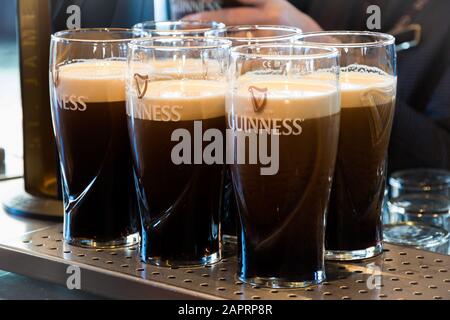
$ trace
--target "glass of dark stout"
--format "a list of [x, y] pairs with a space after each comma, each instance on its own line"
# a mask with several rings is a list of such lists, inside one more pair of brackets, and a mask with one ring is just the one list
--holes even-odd
[[140, 32], [124, 29], [82, 29], [78, 30], [58, 32], [52, 36], [51, 45], [50, 78], [50, 89], [53, 125], [60, 158], [65, 213], [64, 226], [64, 239], [71, 244], [85, 247], [108, 248], [133, 245], [138, 242], [138, 219], [131, 163], [131, 156], [125, 109], [125, 83], [127, 48], [129, 41], [144, 35]]
[[327, 220], [326, 241], [326, 258], [332, 260], [358, 260], [374, 257], [382, 252], [382, 212], [386, 178], [386, 167], [387, 153], [394, 116], [397, 81], [395, 39], [391, 35], [369, 32], [338, 32], [307, 33], [300, 36], [300, 41], [334, 47], [341, 52], [341, 129], [338, 155]]
[[141, 255], [144, 262], [167, 267], [186, 267], [207, 265], [220, 261], [222, 254], [222, 245], [220, 223], [220, 207], [224, 171], [225, 105], [226, 79], [231, 43], [226, 40], [218, 40], [195, 37], [157, 37], [144, 41], [135, 41], [130, 44], [129, 71], [127, 90], [127, 115], [142, 227]]
[[260, 44], [233, 48], [229, 78], [230, 86], [226, 107], [228, 128], [231, 132], [231, 153], [234, 162], [230, 165], [242, 230], [240, 237], [239, 278], [246, 283], [277, 288], [297, 288], [319, 283], [325, 279], [324, 254], [325, 215], [333, 177], [339, 137], [340, 111], [338, 82], [339, 64], [339, 52], [335, 49], [322, 47], [285, 44]]
[[[205, 32], [205, 37], [210, 37], [230, 40], [234, 47], [244, 45], [271, 43], [293, 43], [303, 31], [296, 27], [277, 25], [241, 25], [239, 26], [232, 26], [215, 28]], [[231, 180], [231, 175], [228, 169], [225, 176], [224, 191], [224, 195], [222, 203], [222, 226], [224, 242], [234, 244], [238, 243], [238, 235], [241, 229], [239, 225], [239, 221], [236, 202]]]

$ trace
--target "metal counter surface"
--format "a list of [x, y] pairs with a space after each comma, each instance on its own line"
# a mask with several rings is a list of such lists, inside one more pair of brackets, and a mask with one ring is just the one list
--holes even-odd
[[16, 179], [7, 181], [0, 182], [0, 241], [6, 239], [15, 237], [37, 230], [61, 223], [62, 219], [45, 220], [43, 219], [35, 219], [23, 216], [14, 216], [6, 213], [2, 205], [3, 201], [17, 194], [18, 190], [23, 190], [23, 179]]
[[[303, 289], [276, 290], [246, 285], [236, 279], [236, 266], [235, 248], [227, 246], [225, 251], [226, 259], [217, 264], [200, 268], [184, 269], [172, 269], [143, 264], [139, 257], [139, 247], [133, 247], [114, 250], [97, 250], [74, 247], [63, 242], [62, 235], [62, 225], [60, 221], [44, 221], [13, 217], [0, 213], [0, 269], [6, 270], [60, 285], [59, 289], [49, 289], [47, 297], [57, 296], [71, 275], [70, 271], [78, 270], [82, 290], [98, 296], [120, 299], [223, 299], [248, 300], [271, 299], [308, 300], [390, 300], [409, 299], [450, 300], [450, 256], [387, 244], [383, 254], [375, 258], [365, 261], [339, 263], [327, 262], [327, 281], [319, 285]], [[0, 183], [0, 195], [8, 187]], [[78, 291], [75, 298], [85, 298]], [[38, 288], [41, 282], [37, 282]]]
[[[32, 300], [61, 299], [65, 300], [92, 299], [99, 299], [100, 297], [85, 292], [68, 290], [65, 286], [35, 279], [10, 272], [0, 270], [0, 300], [12, 300], [19, 299]], [[6, 213], [0, 205], [0, 242], [20, 236], [47, 227], [60, 224], [62, 220], [42, 220], [23, 217], [13, 216]], [[23, 189], [23, 179], [0, 182], [0, 202], [14, 194], [18, 190]]]

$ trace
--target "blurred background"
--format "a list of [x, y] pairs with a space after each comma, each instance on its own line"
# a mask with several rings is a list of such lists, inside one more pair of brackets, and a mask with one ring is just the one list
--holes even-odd
[[16, 0], [2, 1], [0, 13], [0, 90], [1, 94], [0, 103], [0, 149], [4, 149], [7, 161], [3, 161], [3, 152], [0, 151], [0, 180], [6, 176], [11, 177], [22, 175], [23, 171], [22, 164], [23, 145], [22, 136], [22, 123], [19, 70], [18, 49], [16, 31]]
[[[0, 181], [19, 177], [23, 175], [23, 132], [20, 85], [19, 48], [18, 44], [17, 23], [17, 0], [2, 0], [0, 12], [0, 122]], [[153, 16], [153, 7], [155, 11], [154, 14], [154, 20], [165, 20], [168, 16], [168, 2], [165, 0], [143, 0], [141, 4], [151, 7], [147, 12]], [[57, 5], [63, 3], [63, 0], [58, 0]], [[89, 5], [96, 5], [89, 2]]]

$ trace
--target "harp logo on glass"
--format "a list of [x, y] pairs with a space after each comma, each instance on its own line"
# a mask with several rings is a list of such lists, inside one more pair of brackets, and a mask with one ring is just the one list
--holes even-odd
[[258, 113], [262, 112], [265, 107], [267, 103], [267, 99], [268, 89], [266, 88], [260, 88], [253, 86], [252, 85], [249, 89], [250, 94], [251, 94], [253, 106], [256, 113]]

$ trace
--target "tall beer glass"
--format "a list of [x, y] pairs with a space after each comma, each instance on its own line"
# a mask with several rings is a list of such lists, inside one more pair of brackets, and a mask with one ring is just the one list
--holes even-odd
[[396, 95], [396, 61], [395, 40], [391, 35], [368, 32], [324, 32], [305, 34], [300, 37], [301, 41], [329, 46], [337, 48], [341, 54], [341, 91], [342, 111], [341, 130], [336, 170], [327, 221], [326, 244], [327, 258], [335, 260], [356, 260], [370, 258], [382, 253], [382, 222], [381, 218], [386, 178], [386, 160], [394, 114]]
[[144, 31], [152, 37], [199, 37], [204, 36], [206, 32], [217, 29], [222, 29], [226, 26], [222, 23], [211, 21], [199, 21], [180, 20], [176, 21], [149, 21], [137, 24], [132, 28], [139, 31]]
[[240, 46], [232, 50], [232, 64], [230, 70], [230, 91], [226, 106], [228, 127], [231, 131], [231, 145], [228, 149], [232, 157], [231, 173], [242, 227], [238, 275], [244, 282], [276, 288], [288, 288], [301, 287], [321, 282], [325, 279], [324, 260], [324, 245], [325, 217], [334, 169], [339, 133], [340, 110], [338, 86], [339, 63], [337, 50], [318, 47], [283, 44]]
[[[301, 29], [295, 27], [285, 26], [259, 25], [241, 25], [239, 26], [230, 26], [222, 28], [216, 28], [205, 33], [207, 37], [226, 39], [232, 41], [233, 46], [274, 43], [294, 43], [298, 37], [302, 33]], [[225, 175], [224, 196], [222, 203], [222, 228], [224, 236], [224, 241], [230, 243], [238, 243], [237, 235], [241, 232], [238, 219], [237, 206], [231, 180], [231, 176], [228, 170]]]
[[71, 244], [88, 247], [116, 247], [136, 244], [138, 240], [138, 225], [131, 161], [130, 145], [128, 136], [125, 107], [125, 82], [127, 47], [129, 40], [143, 35], [139, 32], [123, 29], [81, 29], [74, 31], [63, 31], [52, 36], [51, 45], [50, 78], [50, 91], [53, 123], [60, 159], [65, 213], [64, 220], [64, 239]]
[[127, 96], [127, 110], [142, 227], [141, 257], [143, 261], [160, 266], [180, 267], [199, 266], [214, 263], [221, 259], [220, 207], [224, 168], [225, 105], [226, 73], [229, 60], [230, 41], [202, 38], [173, 37], [131, 42], [130, 46], [129, 69]]

